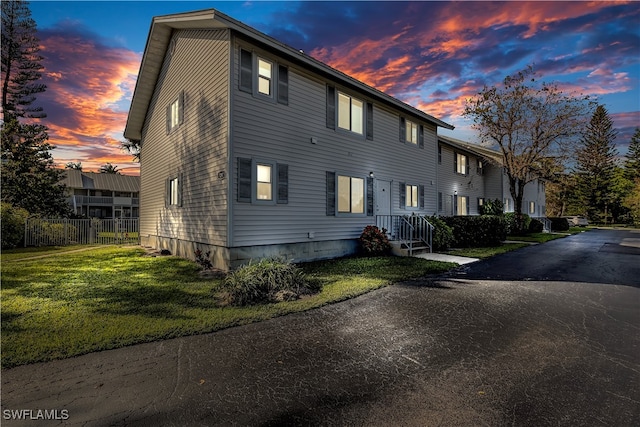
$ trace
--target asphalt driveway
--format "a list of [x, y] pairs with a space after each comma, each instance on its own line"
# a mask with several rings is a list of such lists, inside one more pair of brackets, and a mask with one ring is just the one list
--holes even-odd
[[[619, 246], [640, 248], [640, 233], [597, 230], [536, 246], [462, 268], [454, 274], [387, 287], [352, 300], [311, 311], [209, 334], [96, 353], [61, 361], [19, 367], [2, 372], [2, 425], [150, 425], [202, 426], [221, 425], [387, 425], [426, 426], [509, 425], [637, 425], [640, 421], [640, 255]], [[32, 418], [40, 410], [55, 410], [69, 419], [54, 421], [9, 421], [6, 410], [31, 410]], [[548, 269], [539, 267], [546, 258]], [[583, 268], [594, 269], [591, 277]]]

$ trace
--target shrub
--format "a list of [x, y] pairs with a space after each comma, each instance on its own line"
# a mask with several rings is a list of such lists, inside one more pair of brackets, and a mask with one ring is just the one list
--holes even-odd
[[368, 256], [371, 256], [387, 254], [391, 249], [391, 245], [389, 242], [386, 229], [379, 229], [377, 226], [369, 225], [364, 228], [359, 240], [360, 245], [364, 254]]
[[532, 218], [530, 222], [529, 227], [528, 229], [529, 233], [539, 233], [543, 232], [544, 228], [544, 224], [539, 220], [534, 218]]
[[[507, 234], [511, 235], [519, 233], [516, 221], [516, 217], [515, 212], [509, 212], [504, 214], [504, 218], [506, 222]], [[528, 231], [531, 219], [528, 214], [522, 213], [523, 221], [523, 230], [525, 233]]]
[[482, 206], [480, 206], [480, 215], [496, 215], [500, 216], [504, 214], [504, 207], [503, 202], [498, 199], [490, 200], [485, 200]]
[[435, 216], [425, 217], [434, 227], [432, 238], [433, 250], [435, 251], [448, 249], [455, 241], [452, 228], [447, 225], [445, 221], [440, 218]]
[[213, 268], [213, 265], [210, 259], [210, 251], [203, 253], [201, 249], [199, 249], [199, 248], [195, 250], [195, 254], [196, 262], [203, 270], [209, 270]]
[[551, 230], [554, 231], [568, 231], [570, 226], [568, 221], [567, 218], [555, 217], [550, 217], [548, 218], [551, 222]]
[[301, 269], [292, 263], [273, 258], [261, 259], [258, 263], [250, 263], [228, 274], [223, 283], [222, 288], [227, 294], [228, 303], [241, 306], [255, 304], [295, 300], [303, 294], [312, 292]]
[[16, 207], [8, 203], [2, 202], [0, 208], [1, 220], [1, 246], [3, 249], [16, 247], [22, 243], [24, 238], [25, 222], [30, 213], [22, 208]]
[[455, 241], [453, 244], [457, 247], [486, 247], [499, 245], [506, 237], [506, 227], [503, 217], [492, 215], [483, 215], [481, 216], [466, 216], [444, 217], [442, 219], [448, 226], [452, 228]]

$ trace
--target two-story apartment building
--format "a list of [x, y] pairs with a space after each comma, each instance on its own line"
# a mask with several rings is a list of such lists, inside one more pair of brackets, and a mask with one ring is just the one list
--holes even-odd
[[140, 233], [142, 245], [166, 248], [181, 256], [192, 257], [196, 248], [211, 250], [215, 266], [227, 269], [250, 259], [273, 255], [302, 260], [333, 257], [355, 252], [356, 240], [366, 225], [375, 223], [375, 216], [413, 213], [431, 214], [437, 210], [437, 127], [454, 127], [348, 76], [217, 11], [209, 10], [153, 18], [124, 136], [141, 142], [141, 182]]
[[[454, 138], [438, 135], [438, 204], [437, 214], [442, 216], [463, 215], [476, 215], [480, 213], [480, 206], [487, 200], [499, 200], [503, 202], [505, 212], [514, 212], [514, 202], [509, 190], [508, 179], [502, 166], [502, 156], [500, 152], [475, 144], [468, 143]], [[545, 182], [537, 179], [525, 185], [522, 211], [532, 217], [544, 217], [546, 212]]]
[[76, 214], [87, 217], [108, 219], [123, 218], [138, 218], [139, 210], [140, 177], [115, 174], [84, 172], [79, 170], [67, 169], [62, 180], [66, 188], [69, 203]]

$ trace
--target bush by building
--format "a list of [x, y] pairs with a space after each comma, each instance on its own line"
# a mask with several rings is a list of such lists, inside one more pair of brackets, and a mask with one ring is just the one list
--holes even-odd
[[442, 220], [452, 229], [454, 238], [453, 246], [458, 247], [486, 247], [499, 245], [506, 237], [506, 229], [503, 217], [492, 215], [484, 215], [480, 216], [464, 216], [442, 217]]

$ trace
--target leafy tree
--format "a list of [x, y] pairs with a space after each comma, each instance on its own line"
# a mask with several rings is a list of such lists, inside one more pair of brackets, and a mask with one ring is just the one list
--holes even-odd
[[482, 141], [488, 145], [497, 146], [502, 154], [501, 164], [508, 178], [510, 194], [513, 198], [518, 231], [524, 231], [524, 218], [522, 212], [524, 189], [526, 184], [536, 179], [545, 178], [555, 169], [557, 164], [566, 160], [569, 146], [575, 143], [591, 108], [589, 97], [577, 97], [566, 94], [555, 85], [537, 81], [537, 75], [530, 65], [528, 68], [504, 79], [501, 86], [486, 87], [473, 98], [467, 101], [463, 115], [473, 119], [474, 127], [479, 133]]
[[65, 169], [77, 170], [82, 171], [83, 169], [82, 163], [80, 162], [75, 163], [73, 162], [69, 162], [65, 165]]
[[614, 142], [617, 133], [605, 107], [600, 104], [596, 109], [584, 133], [582, 140], [582, 146], [576, 151], [576, 165], [574, 169], [576, 182], [575, 197], [584, 215], [588, 216], [591, 221], [598, 221], [603, 217], [605, 224], [610, 213], [613, 200], [613, 180], [615, 175], [617, 151]]
[[105, 163], [107, 164], [101, 166], [100, 169], [100, 173], [111, 174], [120, 174], [120, 173], [117, 169], [118, 167], [113, 165], [110, 163]]
[[41, 107], [32, 106], [37, 94], [46, 91], [46, 85], [41, 83], [42, 57], [39, 53], [39, 40], [36, 35], [36, 23], [31, 17], [31, 12], [26, 1], [18, 0], [2, 1], [1, 8], [2, 12], [1, 57], [2, 87], [2, 107], [5, 120], [9, 114], [19, 117], [45, 117]]
[[24, 209], [33, 214], [50, 217], [66, 216], [71, 212], [64, 193], [64, 187], [61, 183], [63, 171], [54, 168], [54, 164], [50, 151], [53, 147], [47, 142], [48, 136], [46, 132], [46, 127], [38, 124], [22, 124], [14, 117], [9, 115], [2, 126], [1, 135], [2, 161], [2, 201]]
[[626, 196], [622, 204], [627, 208], [628, 208], [634, 224], [637, 226], [640, 226], [640, 178], [636, 178], [633, 186], [630, 192]]

